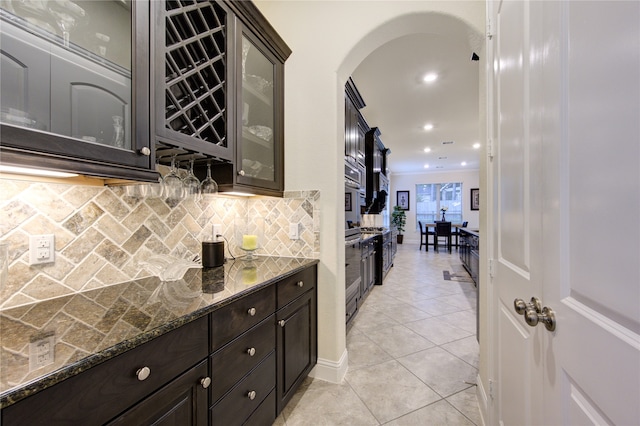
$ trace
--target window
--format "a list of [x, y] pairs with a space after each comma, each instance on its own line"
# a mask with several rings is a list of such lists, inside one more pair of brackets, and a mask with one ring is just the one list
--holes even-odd
[[462, 182], [446, 183], [420, 184], [416, 185], [416, 229], [418, 220], [424, 223], [432, 223], [437, 220], [441, 220], [442, 215], [441, 208], [446, 207], [446, 220], [455, 223], [461, 223], [463, 214], [462, 205]]

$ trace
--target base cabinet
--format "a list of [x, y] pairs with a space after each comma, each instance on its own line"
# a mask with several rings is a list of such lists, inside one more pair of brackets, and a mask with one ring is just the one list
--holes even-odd
[[244, 296], [204, 316], [0, 410], [0, 425], [88, 425], [96, 424], [129, 425], [155, 424], [160, 425], [271, 425], [317, 362], [317, 267], [313, 265], [250, 294]]
[[317, 362], [317, 268], [314, 266], [281, 281], [277, 285], [277, 294], [278, 308], [276, 316], [277, 387], [277, 407], [276, 414], [279, 414]]
[[207, 388], [209, 385], [207, 380], [208, 368], [207, 362], [204, 361], [171, 382], [155, 393], [107, 424], [112, 425], [129, 425], [134, 426], [150, 424], [157, 425], [206, 425], [208, 421], [208, 414], [207, 410], [208, 394]]
[[[208, 369], [206, 361], [207, 347], [207, 323], [206, 318], [200, 318], [81, 373], [27, 398], [2, 410], [1, 423], [6, 426], [17, 425], [78, 425], [103, 424], [123, 416], [116, 424], [142, 424], [132, 420], [164, 413], [169, 416], [173, 409], [180, 408], [178, 415], [189, 405], [201, 402], [203, 393], [207, 398], [208, 391], [200, 381], [208, 377]], [[174, 400], [171, 395], [174, 391], [181, 394], [192, 402]], [[201, 406], [193, 408], [201, 415]], [[177, 424], [202, 424], [186, 422]], [[207, 406], [205, 400], [204, 413]], [[191, 411], [188, 416], [195, 415]]]

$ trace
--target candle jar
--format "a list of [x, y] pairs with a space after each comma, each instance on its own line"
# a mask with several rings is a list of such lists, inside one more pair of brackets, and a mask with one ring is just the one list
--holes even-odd
[[251, 260], [255, 259], [255, 252], [262, 247], [264, 239], [264, 220], [260, 217], [250, 218], [245, 219], [236, 217], [235, 224], [236, 244], [241, 250], [245, 252], [244, 259], [247, 260]]

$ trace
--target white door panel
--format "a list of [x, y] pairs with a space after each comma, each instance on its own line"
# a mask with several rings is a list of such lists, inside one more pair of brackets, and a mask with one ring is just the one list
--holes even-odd
[[[545, 411], [548, 421], [563, 419], [566, 423], [579, 424], [586, 418], [593, 424], [637, 424], [640, 417], [640, 214], [640, 2], [568, 2], [557, 5], [546, 5], [546, 16], [552, 13], [560, 18], [549, 23], [544, 32], [555, 42], [546, 63], [545, 83], [559, 81], [559, 92], [546, 94], [546, 110], [566, 118], [548, 126], [546, 135], [550, 158], [545, 167], [560, 170], [557, 181], [545, 180], [545, 190], [555, 202], [547, 206], [548, 215], [545, 224], [546, 269], [543, 286], [543, 303], [558, 311], [558, 332], [546, 335], [550, 355], [545, 374], [545, 401], [557, 408]], [[558, 406], [556, 400], [571, 402]]]
[[499, 56], [496, 66], [496, 92], [498, 107], [496, 131], [499, 136], [499, 142], [494, 159], [494, 196], [497, 201], [497, 210], [494, 215], [496, 236], [494, 245], [497, 249], [495, 274], [501, 285], [497, 286], [499, 311], [498, 318], [498, 349], [497, 370], [499, 395], [508, 395], [508, 399], [500, 399], [498, 418], [503, 425], [539, 423], [541, 414], [538, 410], [542, 399], [542, 351], [540, 330], [528, 327], [514, 309], [514, 299], [521, 298], [528, 302], [530, 298], [540, 292], [539, 282], [532, 273], [538, 260], [531, 256], [540, 255], [530, 249], [540, 244], [539, 223], [532, 222], [531, 207], [539, 204], [533, 184], [531, 172], [537, 167], [532, 149], [536, 144], [531, 140], [530, 121], [528, 58], [522, 53], [528, 49], [528, 38], [523, 34], [529, 20], [529, 8], [526, 2], [502, 2], [497, 17], [497, 49]]
[[[497, 294], [496, 339], [497, 421], [506, 424], [613, 424], [624, 425], [639, 424], [640, 408], [640, 1], [612, 1], [530, 2], [496, 2], [493, 67], [495, 116], [492, 126], [496, 139], [492, 166], [494, 203], [493, 244], [496, 267], [493, 283]], [[512, 310], [513, 298], [528, 300], [534, 295], [556, 312], [557, 328], [552, 333], [541, 324], [531, 328]]]

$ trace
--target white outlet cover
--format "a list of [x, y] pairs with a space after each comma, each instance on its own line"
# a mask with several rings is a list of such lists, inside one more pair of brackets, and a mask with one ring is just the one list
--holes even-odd
[[29, 265], [33, 265], [50, 263], [55, 261], [55, 245], [54, 234], [45, 234], [43, 235], [33, 235], [29, 236]]

